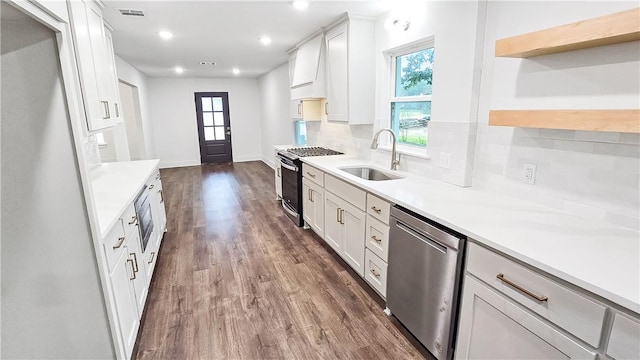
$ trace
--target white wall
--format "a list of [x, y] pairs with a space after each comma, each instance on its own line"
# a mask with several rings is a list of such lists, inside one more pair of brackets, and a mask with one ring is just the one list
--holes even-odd
[[228, 92], [232, 136], [233, 162], [261, 160], [261, 116], [259, 87], [257, 79], [208, 79], [186, 78], [148, 78], [151, 115], [153, 122], [156, 148], [161, 167], [172, 167], [200, 165], [200, 157], [195, 106], [194, 93], [199, 92]]
[[289, 82], [289, 64], [285, 63], [262, 76], [258, 80], [260, 94], [262, 118], [262, 135], [261, 139], [262, 145], [261, 154], [262, 160], [270, 166], [274, 168], [274, 145], [292, 144], [292, 128], [293, 124], [289, 109], [291, 100]]
[[116, 55], [115, 58], [117, 75], [119, 80], [135, 87], [133, 94], [133, 101], [139, 105], [136, 109], [136, 118], [140, 120], [142, 124], [142, 132], [141, 137], [144, 143], [144, 154], [143, 158], [148, 159], [157, 158], [154, 136], [155, 120], [151, 117], [150, 110], [148, 79], [145, 75]]
[[[640, 225], [640, 134], [635, 134], [497, 127], [488, 127], [488, 114], [490, 109], [555, 109], [640, 108], [640, 43], [636, 42], [524, 59], [494, 58], [495, 39], [506, 37], [637, 7], [637, 2], [574, 2], [519, 2], [489, 2], [485, 47], [473, 187], [528, 199], [584, 217], [638, 229]], [[528, 185], [521, 181], [524, 163], [537, 164], [536, 185]]]
[[[124, 119], [124, 125], [126, 129], [126, 136], [131, 160], [139, 160], [146, 159], [146, 149], [144, 141], [145, 139], [142, 129], [143, 125], [142, 119], [140, 118], [141, 108], [139, 101], [138, 88], [123, 82], [119, 82], [118, 85], [120, 97], [122, 112]], [[148, 138], [153, 138], [149, 136]]]
[[[25, 15], [21, 15], [4, 1], [1, 5], [1, 97], [2, 198], [1, 306], [1, 328], [0, 345], [2, 358], [34, 358], [99, 359], [114, 358], [114, 354], [87, 214], [66, 98], [63, 86], [56, 37], [51, 31]], [[4, 20], [12, 13], [11, 20]]]

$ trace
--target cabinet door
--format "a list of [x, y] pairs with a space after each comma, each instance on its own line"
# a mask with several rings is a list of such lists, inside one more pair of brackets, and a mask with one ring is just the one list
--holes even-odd
[[276, 158], [275, 165], [275, 176], [274, 180], [275, 182], [276, 200], [278, 200], [282, 198], [282, 189], [281, 168], [281, 164], [278, 158]]
[[102, 12], [94, 2], [89, 0], [67, 2], [70, 12], [76, 58], [79, 69], [83, 99], [87, 120], [87, 126], [90, 131], [97, 130], [116, 125], [109, 113], [110, 90], [104, 86], [108, 79], [108, 72], [106, 64], [107, 55]]
[[139, 320], [135, 294], [132, 281], [133, 281], [134, 267], [133, 261], [128, 259], [129, 251], [125, 248], [124, 252], [117, 263], [110, 277], [116, 311], [116, 315], [120, 332], [122, 338], [120, 342], [124, 347], [124, 352], [127, 359], [131, 358], [131, 354], [134, 346], [139, 326]]
[[597, 355], [541, 320], [506, 297], [481, 283], [468, 274], [465, 278], [456, 351], [456, 359], [595, 359]]
[[343, 201], [332, 193], [325, 191], [325, 199], [324, 203], [325, 217], [324, 240], [339, 254], [342, 255], [343, 244], [342, 235], [343, 228], [340, 222], [340, 205]]
[[321, 187], [313, 183], [310, 183], [311, 195], [311, 208], [313, 208], [313, 213], [314, 215], [311, 219], [311, 223], [308, 223], [316, 233], [316, 234], [322, 238], [324, 238], [324, 224], [325, 220], [324, 205], [324, 189]]
[[115, 59], [112, 36], [110, 29], [104, 28], [105, 35], [106, 57], [106, 74], [105, 74], [107, 82], [105, 85], [105, 91], [108, 91], [110, 100], [108, 105], [110, 114], [112, 119], [115, 123], [122, 123], [123, 119], [119, 93], [118, 78], [115, 63]]
[[348, 26], [346, 22], [327, 32], [326, 38], [327, 60], [326, 64], [327, 72], [327, 120], [334, 121], [348, 122], [348, 116]]
[[147, 282], [145, 267], [143, 262], [144, 258], [141, 248], [139, 233], [134, 231], [132, 237], [129, 241], [128, 253], [128, 257], [133, 263], [134, 271], [132, 275], [132, 279], [136, 300], [137, 309], [139, 318], [142, 315], [148, 291], [148, 280]]
[[343, 231], [342, 230], [344, 248], [343, 257], [348, 264], [360, 275], [364, 277], [365, 251], [365, 235], [366, 227], [365, 222], [366, 218], [366, 214], [345, 201], [342, 203], [341, 216]]
[[302, 117], [302, 108], [303, 104], [301, 100], [291, 100], [290, 105], [290, 110], [291, 118], [294, 119], [301, 119]]
[[306, 223], [309, 227], [313, 227], [313, 219], [316, 217], [315, 212], [315, 208], [311, 200], [311, 189], [309, 185], [309, 180], [303, 177], [303, 187], [302, 191], [303, 203], [303, 218]]

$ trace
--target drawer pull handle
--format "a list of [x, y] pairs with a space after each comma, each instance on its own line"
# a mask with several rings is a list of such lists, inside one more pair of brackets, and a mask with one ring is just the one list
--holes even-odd
[[316, 176], [316, 175], [309, 172], [307, 172], [305, 173], [311, 177], [311, 178], [315, 178]]
[[156, 186], [152, 184], [153, 185], [149, 185], [149, 189], [152, 189]]
[[543, 295], [537, 295], [524, 288], [505, 278], [503, 273], [500, 273], [495, 277], [499, 280], [510, 286], [531, 297], [540, 302], [544, 302], [548, 301], [548, 297]]
[[135, 280], [136, 278], [134, 266], [133, 260], [129, 259], [126, 259], [128, 260], [126, 261], [131, 263], [132, 271], [132, 278], [131, 276], [130, 280]]
[[115, 245], [113, 247], [114, 250], [120, 248], [124, 242], [125, 238], [126, 237], [119, 237], [118, 239], [118, 243]]
[[375, 277], [379, 278], [381, 276], [380, 273], [379, 273], [374, 269], [370, 269], [370, 271]]
[[371, 235], [371, 239], [372, 239], [377, 242], [380, 243], [382, 242], [382, 239], [378, 239], [374, 234], [372, 237]]
[[152, 252], [151, 254], [151, 258], [148, 262], [148, 264], [151, 264], [153, 261], [155, 256], [155, 252]]
[[133, 225], [136, 221], [137, 220], [137, 216], [133, 216], [131, 221], [127, 223], [130, 225]]
[[380, 214], [382, 210], [377, 208], [376, 206], [372, 206], [371, 209], [377, 213]]

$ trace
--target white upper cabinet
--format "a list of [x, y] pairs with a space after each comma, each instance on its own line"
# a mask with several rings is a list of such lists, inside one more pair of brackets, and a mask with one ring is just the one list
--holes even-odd
[[111, 30], [105, 23], [105, 38], [107, 54], [108, 81], [114, 85], [109, 88], [110, 96], [113, 106], [112, 105], [113, 112], [111, 115], [116, 123], [122, 123], [123, 121], [122, 111], [119, 93], [118, 78], [115, 63], [115, 57]]
[[94, 131], [117, 125], [120, 121], [118, 116], [121, 111], [118, 96], [117, 83], [114, 79], [115, 73], [114, 56], [106, 34], [102, 12], [102, 7], [96, 2], [89, 0], [68, 1], [77, 63], [79, 72], [88, 131]]
[[345, 122], [352, 124], [371, 124], [374, 120], [375, 86], [375, 58], [374, 25], [372, 20], [350, 17], [349, 19], [326, 32], [326, 46], [327, 98], [326, 112], [328, 121]]
[[318, 98], [322, 98], [326, 97], [325, 73], [325, 61], [324, 38], [323, 33], [316, 36], [300, 45], [295, 53], [295, 60], [290, 62], [290, 73], [292, 73], [291, 84], [291, 95], [292, 99]]

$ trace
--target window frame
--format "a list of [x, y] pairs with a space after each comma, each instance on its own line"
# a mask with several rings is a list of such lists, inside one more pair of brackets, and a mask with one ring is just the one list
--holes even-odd
[[[433, 110], [433, 87], [431, 95], [397, 97], [395, 94], [396, 86], [396, 75], [397, 57], [432, 48], [435, 50], [435, 36], [430, 36], [410, 43], [404, 44], [394, 48], [384, 51], [384, 55], [387, 62], [388, 78], [386, 97], [385, 115], [382, 119], [381, 128], [392, 128], [392, 124], [391, 113], [392, 103], [430, 101]], [[400, 153], [429, 159], [430, 157], [427, 152], [428, 142], [425, 146], [397, 143], [397, 149]], [[386, 136], [381, 142], [381, 148], [385, 150], [391, 150], [391, 145], [390, 136]], [[433, 73], [436, 74], [436, 62], [434, 57], [433, 68]]]

